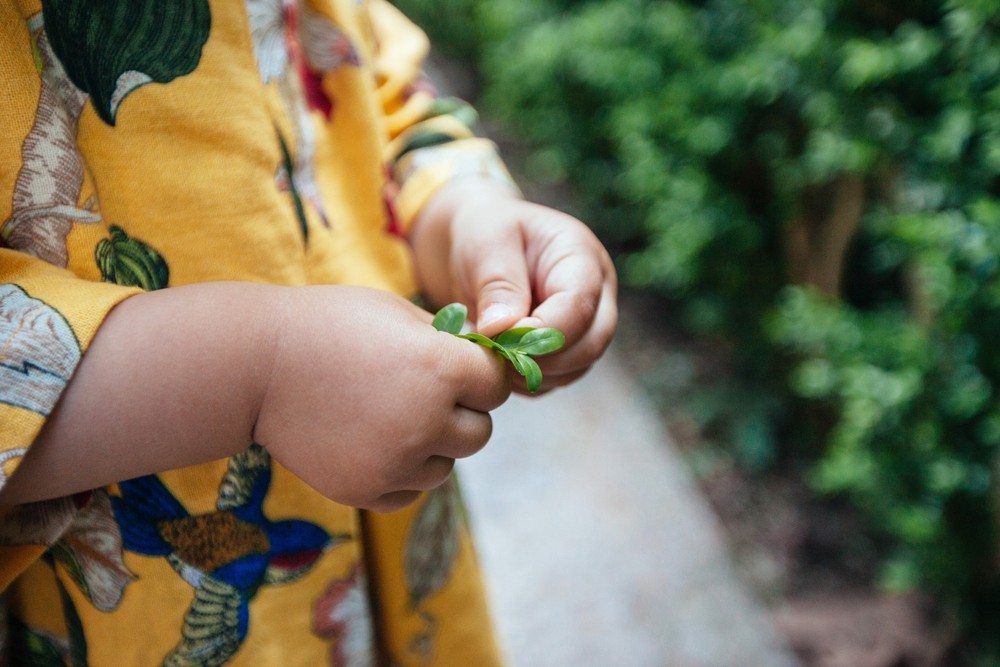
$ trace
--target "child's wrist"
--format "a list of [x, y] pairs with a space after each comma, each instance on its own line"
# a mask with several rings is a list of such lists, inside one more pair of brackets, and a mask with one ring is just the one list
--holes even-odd
[[246, 368], [248, 372], [247, 382], [250, 396], [248, 403], [250, 410], [248, 418], [250, 440], [266, 446], [259, 434], [261, 415], [282, 374], [281, 368], [288, 354], [294, 352], [286, 349], [284, 343], [288, 338], [289, 330], [296, 318], [295, 313], [298, 302], [298, 288], [260, 285], [260, 298], [254, 300], [255, 308], [259, 309], [258, 316], [254, 318], [259, 328], [254, 334], [253, 352], [247, 360]]

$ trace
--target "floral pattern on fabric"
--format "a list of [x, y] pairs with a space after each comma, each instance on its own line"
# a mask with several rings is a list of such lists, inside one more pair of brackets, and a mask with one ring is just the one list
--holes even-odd
[[57, 579], [57, 584], [67, 635], [58, 635], [37, 627], [32, 627], [15, 618], [9, 619], [9, 636], [5, 644], [8, 648], [8, 662], [13, 665], [30, 665], [44, 667], [87, 667], [88, 663], [87, 644], [81, 620], [74, 604], [63, 585]]
[[[0, 83], [9, 111], [0, 117], [3, 162], [0, 225], [0, 487], [16, 472], [110, 309], [139, 290], [116, 288], [108, 282], [150, 290], [213, 279], [285, 284], [359, 284], [412, 297], [416, 290], [402, 226], [393, 224], [398, 188], [407, 188], [412, 203], [432, 193], [420, 172], [444, 174], [423, 159], [396, 184], [392, 156], [405, 146], [404, 163], [430, 146], [480, 151], [463, 124], [475, 118], [468, 106], [440, 101], [419, 73], [421, 31], [383, 0], [190, 0], [113, 3], [96, 0], [28, 0], [0, 5], [5, 78]], [[397, 515], [376, 516], [321, 498], [255, 446], [235, 457], [134, 480], [71, 497], [0, 508], [0, 655], [18, 664], [113, 664], [238, 665], [283, 664], [282, 649], [307, 664], [498, 664], [485, 606], [464, 528], [456, 525], [453, 502], [438, 491]]]
[[302, 199], [299, 193], [295, 176], [295, 165], [285, 139], [278, 130], [277, 137], [281, 149], [282, 161], [275, 175], [275, 183], [278, 191], [288, 193], [292, 200], [297, 221], [304, 239], [308, 242], [309, 228]]
[[73, 223], [96, 223], [102, 221], [94, 200], [78, 204], [84, 180], [85, 165], [76, 142], [78, 120], [88, 96], [73, 84], [52, 48], [40, 14], [36, 14], [27, 21], [40, 80], [40, 91], [33, 125], [22, 146], [20, 167], [14, 189], [11, 216], [0, 225], [0, 239], [6, 246], [35, 256], [57, 266], [66, 267], [68, 258], [66, 240]]
[[88, 94], [99, 117], [109, 125], [114, 126], [118, 110], [125, 98], [141, 86], [151, 83], [166, 83], [193, 71], [200, 60], [202, 48], [208, 38], [211, 21], [208, 0], [171, 0], [168, 4], [158, 0], [133, 0], [127, 3], [107, 2], [103, 0], [43, 0], [45, 22], [53, 50], [65, 67], [70, 80], [82, 91]]
[[183, 622], [182, 641], [165, 660], [166, 665], [218, 666], [226, 663], [241, 646], [250, 628], [249, 602], [262, 586], [294, 582], [311, 568], [322, 553], [351, 536], [329, 534], [316, 524], [296, 519], [272, 521], [262, 512], [271, 477], [270, 457], [262, 447], [255, 445], [231, 459], [220, 487], [217, 512], [192, 516], [156, 476], [147, 476], [120, 483], [121, 496], [112, 498], [115, 515], [121, 526], [125, 548], [142, 555], [166, 558], [175, 571], [195, 589], [195, 598]]
[[287, 0], [246, 0], [255, 55], [261, 79], [266, 85], [274, 81], [277, 86], [288, 117], [295, 127], [294, 154], [279, 132], [283, 158], [276, 181], [292, 195], [304, 237], [309, 238], [302, 201], [308, 202], [326, 228], [331, 224], [316, 185], [314, 168], [316, 134], [309, 112], [317, 111], [328, 121], [335, 105], [320, 84], [324, 76], [343, 66], [357, 66], [361, 64], [357, 49], [342, 29], [304, 3]]
[[[53, 25], [43, 26], [43, 14], [37, 14], [28, 21], [38, 65], [41, 88], [34, 124], [22, 146], [21, 159], [13, 200], [11, 217], [0, 225], [0, 239], [9, 247], [26, 252], [57, 266], [64, 267], [69, 263], [66, 239], [74, 223], [94, 224], [102, 221], [96, 195], [79, 205], [86, 169], [85, 162], [76, 143], [79, 119], [88, 95], [71, 80], [73, 70], [83, 66], [71, 60], [68, 71], [54, 51], [52, 32], [68, 40], [74, 33], [57, 23], [66, 18], [67, 8], [50, 0], [45, 15]], [[166, 287], [170, 275], [162, 257], [146, 244], [128, 237], [120, 227], [112, 225], [109, 239], [101, 242], [96, 249], [95, 258], [105, 280], [127, 286], [138, 286], [148, 290]], [[129, 90], [117, 92], [119, 96], [107, 111], [113, 115]], [[123, 75], [125, 83], [134, 82], [135, 77]], [[77, 79], [87, 80], [87, 75], [77, 72]], [[74, 27], [84, 30], [90, 24]]]
[[110, 498], [104, 490], [98, 490], [90, 494], [89, 501], [74, 515], [72, 523], [50, 550], [50, 554], [67, 572], [94, 607], [103, 612], [109, 612], [118, 607], [127, 585], [136, 578], [125, 564], [123, 558], [123, 539], [113, 512]]
[[425, 624], [425, 630], [411, 639], [409, 648], [412, 654], [429, 657], [434, 653], [434, 636], [438, 622], [434, 616], [421, 608], [425, 600], [445, 586], [450, 578], [459, 551], [460, 513], [460, 502], [454, 481], [451, 477], [447, 482], [427, 494], [410, 529], [404, 555], [404, 572], [411, 606], [418, 612]]
[[0, 402], [32, 411], [47, 416], [56, 404], [82, 354], [81, 348], [75, 334], [63, 316], [49, 305], [28, 295], [21, 287], [13, 284], [0, 284], [0, 397]]
[[101, 240], [95, 248], [95, 258], [103, 279], [120, 285], [139, 287], [147, 291], [162, 289], [169, 284], [169, 268], [162, 255], [148, 244], [127, 234], [120, 226], [112, 225], [109, 230], [110, 238]]
[[53, 500], [22, 504], [14, 508], [5, 516], [0, 528], [0, 546], [36, 545], [51, 546], [66, 532], [83, 503], [78, 497], [67, 496]]
[[360, 563], [356, 563], [345, 577], [332, 583], [315, 605], [313, 631], [317, 635], [331, 641], [330, 654], [330, 664], [342, 667], [372, 667], [374, 663], [374, 630], [369, 608], [366, 580]]

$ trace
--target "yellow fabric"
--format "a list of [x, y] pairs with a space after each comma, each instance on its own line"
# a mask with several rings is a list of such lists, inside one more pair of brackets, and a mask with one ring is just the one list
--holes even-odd
[[[6, 105], [0, 117], [0, 487], [16, 471], [108, 311], [136, 292], [217, 279], [293, 284], [358, 284], [415, 295], [408, 247], [402, 234], [436, 188], [471, 173], [510, 181], [492, 146], [439, 107], [421, 72], [427, 38], [386, 1], [183, 0], [129, 3], [133, 14], [115, 15], [116, 3], [47, 2], [22, 0], [0, 5], [0, 94]], [[85, 656], [89, 665], [369, 665], [492, 665], [500, 662], [467, 528], [454, 489], [448, 484], [395, 515], [368, 514], [324, 500], [255, 446], [231, 459], [133, 480], [77, 497], [0, 509], [0, 582], [8, 617], [5, 652], [12, 662]], [[306, 541], [282, 552], [282, 530]]]

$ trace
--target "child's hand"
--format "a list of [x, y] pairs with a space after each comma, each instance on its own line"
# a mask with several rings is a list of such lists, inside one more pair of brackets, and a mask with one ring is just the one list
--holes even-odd
[[[570, 215], [521, 200], [506, 189], [488, 182], [463, 178], [438, 192], [415, 223], [411, 235], [420, 279], [429, 299], [436, 306], [455, 301], [467, 304], [478, 331], [489, 337], [514, 326], [554, 327], [566, 334], [566, 346], [559, 352], [539, 360], [545, 377], [542, 392], [569, 383], [583, 375], [607, 348], [617, 324], [616, 274], [608, 253], [588, 227]], [[518, 388], [523, 390], [523, 381], [517, 378]]]
[[488, 411], [500, 406], [510, 394], [510, 381], [501, 359], [487, 350], [432, 328], [429, 314], [400, 297], [371, 289], [344, 287], [309, 287], [289, 289], [287, 310], [279, 323], [274, 363], [254, 432], [255, 439], [267, 448], [277, 460], [325, 496], [345, 504], [381, 511], [397, 509], [447, 479], [456, 458], [469, 456], [485, 445], [493, 429]]

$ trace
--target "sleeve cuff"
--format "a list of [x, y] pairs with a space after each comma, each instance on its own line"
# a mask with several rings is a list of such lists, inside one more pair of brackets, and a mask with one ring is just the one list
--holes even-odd
[[69, 272], [19, 252], [0, 249], [0, 343], [0, 484], [0, 489], [15, 471], [62, 394], [88, 346], [108, 312], [121, 301], [142, 290], [82, 279]]
[[457, 179], [470, 176], [489, 179], [505, 185], [520, 196], [520, 191], [500, 157], [493, 142], [482, 138], [468, 138], [433, 146], [412, 150], [401, 156], [394, 165], [394, 177], [399, 186], [395, 202], [399, 225], [404, 235], [408, 232], [418, 214], [435, 193], [443, 186]]

